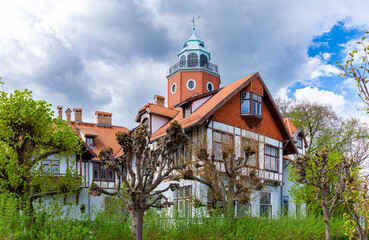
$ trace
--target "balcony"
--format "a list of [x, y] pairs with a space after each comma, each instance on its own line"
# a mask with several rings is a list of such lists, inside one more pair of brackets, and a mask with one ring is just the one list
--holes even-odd
[[169, 74], [171, 74], [180, 69], [189, 69], [200, 68], [204, 68], [211, 71], [215, 73], [218, 73], [218, 66], [212, 63], [208, 62], [209, 63], [197, 64], [193, 66], [189, 67], [188, 67], [186, 63], [184, 62], [178, 62], [169, 68]]

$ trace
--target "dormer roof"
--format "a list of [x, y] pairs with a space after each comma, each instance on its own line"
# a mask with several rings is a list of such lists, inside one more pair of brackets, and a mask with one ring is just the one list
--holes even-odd
[[[121, 147], [118, 143], [115, 138], [115, 134], [118, 132], [127, 132], [130, 130], [126, 128], [118, 126], [111, 126], [109, 127], [100, 125], [95, 123], [81, 122], [71, 121], [70, 124], [79, 137], [83, 140], [83, 146], [90, 152], [93, 157], [92, 160], [98, 160], [98, 156], [99, 152], [105, 148], [110, 147], [113, 149], [114, 155], [116, 157], [122, 156], [123, 152]], [[94, 146], [92, 147], [88, 146], [85, 142], [85, 137], [94, 137]]]
[[170, 108], [159, 106], [152, 103], [147, 103], [139, 110], [135, 120], [136, 122], [140, 122], [140, 120], [141, 116], [145, 113], [153, 114], [165, 117], [172, 119], [173, 118], [178, 114], [178, 110], [177, 110]]

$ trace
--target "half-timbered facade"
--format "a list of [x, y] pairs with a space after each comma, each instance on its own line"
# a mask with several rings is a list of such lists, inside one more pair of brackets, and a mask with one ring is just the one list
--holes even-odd
[[[77, 171], [78, 175], [82, 180], [81, 191], [77, 194], [68, 194], [68, 201], [75, 201], [77, 205], [77, 212], [73, 213], [77, 217], [84, 214], [88, 214], [93, 219], [95, 213], [101, 209], [105, 200], [106, 196], [101, 196], [93, 197], [88, 194], [88, 189], [92, 182], [108, 191], [115, 189], [117, 182], [117, 176], [113, 170], [105, 168], [105, 163], [101, 161], [98, 157], [99, 152], [105, 148], [110, 147], [112, 148], [116, 157], [120, 157], [123, 153], [121, 148], [115, 139], [115, 134], [122, 131], [125, 132], [129, 131], [126, 127], [112, 125], [112, 114], [107, 112], [95, 111], [96, 123], [82, 122], [82, 108], [73, 108], [74, 121], [72, 118], [72, 110], [68, 108], [65, 112], [65, 118], [63, 118], [63, 111], [62, 106], [58, 106], [58, 116], [62, 119], [68, 122], [68, 123], [82, 140], [82, 145], [81, 154], [68, 158], [56, 159], [52, 156], [47, 160], [42, 162], [45, 170], [50, 171], [57, 176], [63, 176], [66, 172], [68, 168]], [[73, 161], [67, 160], [74, 158]]]
[[[290, 131], [277, 108], [271, 95], [259, 73], [254, 73], [220, 88], [220, 78], [217, 65], [210, 63], [210, 54], [206, 49], [203, 41], [198, 39], [194, 31], [190, 39], [185, 43], [183, 48], [178, 55], [178, 62], [170, 68], [168, 77], [168, 107], [164, 107], [165, 97], [155, 95], [155, 104], [148, 103], [137, 112], [136, 123], [149, 123], [151, 134], [151, 140], [154, 141], [164, 136], [168, 127], [172, 121], [178, 121], [194, 143], [200, 139], [205, 139], [209, 153], [214, 154], [215, 159], [219, 160], [218, 171], [224, 171], [224, 164], [221, 159], [221, 146], [226, 141], [234, 145], [236, 156], [243, 156], [241, 146], [243, 142], [254, 141], [258, 142], [258, 151], [250, 159], [249, 166], [244, 169], [245, 174], [250, 168], [257, 169], [257, 176], [266, 183], [265, 187], [258, 193], [259, 197], [246, 206], [237, 206], [238, 215], [243, 215], [247, 211], [255, 216], [261, 213], [271, 215], [283, 211], [283, 186], [285, 181], [283, 156], [293, 155], [299, 152], [293, 137], [293, 132]], [[179, 197], [188, 198], [186, 194], [190, 193], [198, 199], [206, 200], [205, 187], [195, 181], [181, 181], [181, 194], [167, 192], [168, 197], [177, 202]]]

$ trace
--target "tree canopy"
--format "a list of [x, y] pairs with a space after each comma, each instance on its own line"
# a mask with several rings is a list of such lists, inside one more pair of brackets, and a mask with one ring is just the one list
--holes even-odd
[[44, 160], [51, 157], [60, 161], [62, 157], [69, 158], [67, 157], [74, 156], [71, 160], [75, 160], [75, 155], [80, 149], [81, 144], [79, 138], [75, 133], [72, 128], [58, 118], [53, 118], [53, 113], [50, 107], [51, 105], [42, 100], [37, 101], [32, 98], [32, 92], [27, 90], [11, 93], [1, 92], [0, 97], [0, 194], [10, 194], [24, 200], [33, 200], [42, 196], [55, 194], [63, 192], [67, 192], [80, 184], [76, 184], [77, 179], [73, 172], [68, 170], [64, 177], [55, 176], [54, 173], [45, 171], [41, 163]]
[[294, 125], [304, 133], [306, 137], [308, 146], [306, 153], [311, 154], [321, 150], [322, 148], [326, 148], [332, 151], [336, 151], [349, 157], [354, 157], [358, 163], [362, 163], [368, 156], [368, 147], [369, 131], [367, 127], [356, 118], [342, 118], [333, 110], [331, 106], [317, 103], [313, 103], [306, 101], [289, 102], [277, 101], [278, 106], [282, 111], [283, 116], [290, 118]]

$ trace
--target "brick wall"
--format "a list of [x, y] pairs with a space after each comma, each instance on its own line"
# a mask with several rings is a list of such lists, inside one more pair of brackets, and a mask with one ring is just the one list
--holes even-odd
[[[213, 84], [214, 88], [213, 90], [219, 88], [219, 77], [201, 70], [199, 71], [180, 71], [174, 75], [168, 78], [168, 107], [172, 107], [177, 104], [192, 96], [196, 93], [200, 94], [208, 92], [206, 85], [209, 81]], [[187, 89], [187, 81], [191, 79], [195, 80], [197, 86], [192, 90]], [[172, 94], [171, 89], [173, 83], [177, 83], [177, 90], [175, 94]]]
[[[251, 130], [246, 123], [242, 118], [240, 114], [241, 104], [240, 97], [240, 93], [238, 93], [217, 111], [215, 112], [213, 120], [245, 129], [260, 133], [261, 134], [273, 138], [277, 140], [283, 141], [283, 138], [268, 108], [270, 108], [273, 106], [267, 106], [263, 100], [262, 105], [262, 121]], [[264, 96], [263, 92], [263, 88], [261, 84], [258, 80], [255, 80], [242, 91], [252, 91], [260, 95]]]

